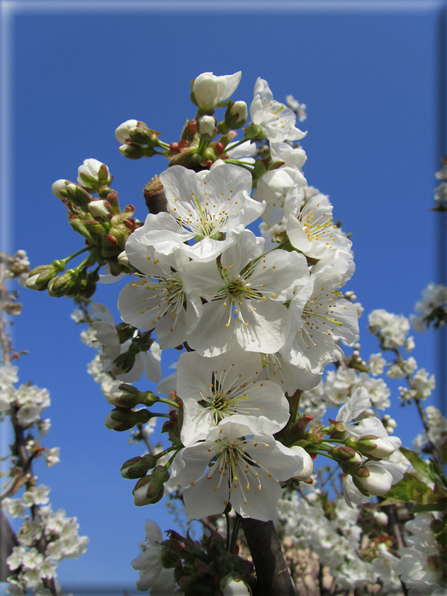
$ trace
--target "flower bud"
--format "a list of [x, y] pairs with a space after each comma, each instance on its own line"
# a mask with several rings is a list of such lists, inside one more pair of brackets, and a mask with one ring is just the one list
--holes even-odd
[[128, 140], [130, 140], [130, 132], [138, 125], [138, 121], [134, 119], [130, 119], [118, 126], [115, 132], [115, 135], [118, 141], [123, 144], [127, 143]]
[[240, 81], [241, 75], [241, 71], [232, 75], [216, 76], [210, 72], [206, 72], [199, 75], [194, 81], [192, 87], [192, 93], [191, 98], [196, 105], [204, 110], [210, 111], [221, 102], [229, 98], [236, 89]]
[[380, 496], [386, 494], [391, 488], [393, 481], [391, 473], [378, 463], [373, 463], [369, 462], [366, 466], [362, 466], [353, 477], [355, 484], [360, 483], [361, 487], [365, 490], [372, 496]]
[[337, 460], [348, 464], [355, 465], [360, 465], [362, 462], [362, 456], [358, 452], [353, 449], [349, 447], [343, 446], [337, 446], [339, 447], [334, 447], [328, 452]]
[[386, 513], [382, 511], [373, 511], [373, 517], [379, 525], [383, 526], [387, 526], [389, 521], [388, 517]]
[[208, 141], [210, 141], [215, 137], [217, 133], [216, 124], [216, 120], [213, 116], [205, 115], [199, 119], [198, 124], [198, 130], [201, 137]]
[[67, 197], [67, 185], [71, 183], [67, 180], [61, 179], [55, 181], [52, 185], [52, 191], [54, 195], [62, 200]]
[[149, 504], [153, 504], [161, 500], [164, 492], [164, 484], [170, 477], [168, 470], [163, 466], [156, 466], [151, 474], [140, 479], [135, 486], [133, 493], [135, 506], [143, 506]]
[[346, 436], [346, 425], [344, 421], [337, 421], [329, 419], [332, 424], [324, 429], [324, 433], [330, 435], [331, 438], [335, 438], [339, 440], [343, 440]]
[[122, 251], [118, 256], [117, 258], [120, 264], [124, 266], [129, 266], [130, 264], [127, 254], [125, 251]]
[[147, 145], [152, 148], [161, 145], [158, 138], [162, 133], [149, 128], [144, 122], [138, 121], [136, 127], [130, 131], [130, 136], [131, 142], [141, 145]]
[[27, 280], [25, 284], [28, 289], [32, 289], [40, 291], [46, 289], [48, 282], [65, 269], [64, 261], [56, 260], [49, 265], [42, 265], [35, 268], [29, 272]]
[[49, 283], [47, 287], [48, 294], [52, 297], [61, 297], [68, 294], [66, 293], [73, 289], [76, 284], [78, 278], [79, 272], [75, 269], [68, 269], [63, 275], [53, 278]]
[[98, 218], [109, 218], [109, 214], [112, 212], [110, 206], [107, 201], [100, 199], [94, 199], [88, 204], [88, 208], [93, 217]]
[[252, 123], [245, 129], [244, 137], [247, 139], [255, 141], [256, 140], [262, 140], [266, 137], [260, 125]]
[[91, 158], [84, 160], [83, 164], [78, 169], [78, 183], [89, 191], [97, 192], [100, 188], [110, 185], [114, 177], [110, 173], [106, 165], [96, 159]]
[[223, 596], [251, 596], [252, 593], [251, 590], [244, 581], [235, 579], [231, 576], [222, 580], [220, 585], [222, 592]]
[[91, 271], [86, 277], [86, 278], [81, 280], [78, 285], [77, 294], [78, 298], [87, 299], [91, 298], [96, 291], [96, 285], [100, 277], [98, 271]]
[[121, 409], [114, 409], [106, 418], [104, 425], [108, 428], [120, 432], [132, 429], [137, 424], [146, 424], [152, 416], [148, 410], [144, 409], [136, 411]]
[[396, 451], [396, 448], [389, 442], [385, 439], [372, 436], [366, 436], [359, 439], [358, 444], [358, 449], [365, 455], [380, 459], [389, 457], [393, 453]]
[[227, 108], [225, 116], [225, 121], [229, 128], [230, 129], [238, 129], [242, 127], [246, 122], [248, 118], [247, 108], [247, 104], [243, 101], [236, 101], [235, 103], [231, 102]]
[[123, 383], [119, 384], [119, 389], [124, 393], [118, 398], [116, 398], [120, 406], [125, 407], [134, 407], [139, 404], [143, 404], [148, 407], [150, 407], [158, 401], [157, 396], [150, 391], [141, 392], [134, 386]]
[[88, 205], [92, 198], [85, 188], [76, 184], [67, 181], [66, 188], [66, 195], [68, 200], [75, 205], [86, 211]]
[[140, 478], [146, 475], [147, 471], [155, 467], [157, 463], [157, 458], [150, 454], [148, 454], [142, 457], [135, 457], [128, 460], [122, 465], [121, 470], [121, 474], [123, 478], [130, 479], [135, 479]]
[[145, 149], [143, 146], [135, 144], [129, 145], [131, 144], [122, 144], [118, 149], [121, 154], [130, 159], [139, 159], [145, 155]]

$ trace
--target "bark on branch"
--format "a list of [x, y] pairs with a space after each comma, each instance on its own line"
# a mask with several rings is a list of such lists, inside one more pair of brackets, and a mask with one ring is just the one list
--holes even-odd
[[254, 596], [298, 596], [289, 574], [289, 570], [283, 555], [273, 522], [264, 522], [249, 518], [242, 518], [241, 522], [256, 571], [257, 579], [257, 583]]

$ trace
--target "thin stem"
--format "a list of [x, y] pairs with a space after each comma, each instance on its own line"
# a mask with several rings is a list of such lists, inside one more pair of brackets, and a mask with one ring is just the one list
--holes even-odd
[[230, 523], [229, 514], [227, 510], [225, 510], [225, 514], [227, 527], [226, 548], [227, 551], [230, 551]]
[[422, 396], [409, 374], [405, 372], [403, 365], [404, 361], [399, 349], [395, 348], [391, 350], [396, 354], [397, 359], [397, 363], [404, 373], [408, 385], [410, 389], [416, 392], [416, 397], [413, 398], [421, 420], [425, 431], [427, 435], [428, 443], [430, 447], [433, 458], [438, 465], [443, 469], [443, 460], [436, 445], [428, 438], [428, 434], [430, 427], [425, 411], [421, 403]]
[[238, 160], [234, 160], [230, 159], [229, 160], [225, 160], [225, 163], [233, 164], [241, 167], [247, 170], [251, 173], [253, 172], [254, 168], [252, 165], [245, 164], [245, 163]]
[[229, 551], [232, 554], [234, 554], [235, 548], [236, 546], [238, 533], [240, 528], [241, 520], [241, 516], [237, 513], [235, 521], [231, 538], [230, 546]]
[[246, 142], [248, 141], [246, 140], [248, 139], [244, 138], [226, 147], [225, 152], [227, 152], [237, 147]]
[[77, 256], [89, 250], [91, 248], [88, 246], [83, 248], [62, 260], [65, 264]]
[[172, 400], [166, 398], [162, 398], [157, 396], [157, 401], [170, 405], [178, 409], [179, 407], [179, 405], [175, 402]]
[[137, 426], [139, 430], [142, 439], [148, 449], [148, 450], [151, 455], [155, 455], [156, 454], [155, 449], [151, 443], [146, 433], [142, 424], [138, 424]]

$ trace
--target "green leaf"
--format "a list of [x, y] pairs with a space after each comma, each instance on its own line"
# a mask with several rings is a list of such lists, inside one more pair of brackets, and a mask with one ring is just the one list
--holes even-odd
[[416, 471], [423, 477], [433, 482], [437, 479], [430, 467], [418, 454], [411, 450], [403, 447], [401, 447], [400, 450], [403, 454], [410, 462]]
[[411, 513], [427, 512], [436, 511], [445, 511], [446, 507], [446, 503], [432, 503], [428, 504], [418, 504], [414, 506], [411, 510]]
[[382, 505], [398, 504], [403, 502], [414, 503], [425, 505], [437, 500], [432, 489], [419, 479], [417, 475], [406, 473], [403, 479], [395, 485], [393, 487], [385, 496], [387, 500]]

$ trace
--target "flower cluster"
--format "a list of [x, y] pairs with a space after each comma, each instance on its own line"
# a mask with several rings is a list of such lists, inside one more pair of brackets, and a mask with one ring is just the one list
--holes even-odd
[[[28, 275], [29, 263], [25, 251], [18, 251], [14, 256], [0, 255], [0, 338], [3, 364], [0, 368], [0, 420], [3, 426], [8, 418], [11, 423], [13, 438], [9, 456], [2, 457], [3, 461], [8, 461], [10, 468], [0, 496], [2, 509], [10, 518], [22, 518], [23, 522], [16, 536], [10, 529], [13, 547], [10, 555], [7, 542], [2, 554], [10, 571], [6, 593], [21, 596], [29, 592], [43, 596], [55, 596], [63, 593], [56, 581], [58, 562], [66, 558], [78, 558], [87, 548], [88, 538], [78, 536], [79, 526], [75, 518], [67, 518], [63, 509], [53, 513], [48, 496], [50, 488], [39, 483], [33, 472], [34, 461], [40, 457], [44, 457], [49, 468], [59, 463], [59, 447], [45, 448], [36, 437], [35, 430], [42, 438], [50, 429], [50, 419], [41, 419], [41, 415], [50, 405], [49, 391], [33, 386], [30, 382], [18, 386], [18, 367], [11, 364], [19, 358], [19, 353], [13, 351], [6, 326], [5, 314], [19, 315], [21, 309], [17, 292], [8, 290], [6, 282], [15, 278], [22, 284], [24, 275]], [[8, 528], [8, 521], [2, 518], [2, 535]]]
[[[182, 404], [181, 448], [173, 462], [173, 480], [183, 487], [187, 514], [194, 518], [223, 511], [229, 502], [239, 514], [266, 521], [275, 517], [275, 504], [281, 494], [280, 482], [293, 478], [307, 478], [313, 468], [308, 453], [299, 445], [281, 443], [273, 436], [295, 422], [290, 416], [290, 399], [296, 391], [317, 386], [326, 365], [343, 357], [339, 340], [352, 345], [358, 335], [357, 308], [340, 291], [354, 271], [350, 240], [332, 223], [332, 207], [327, 197], [309, 190], [301, 168], [307, 158], [303, 149], [289, 144], [305, 136], [295, 125], [296, 113], [274, 99], [266, 81], [258, 78], [250, 111], [252, 122], [244, 132], [247, 140], [263, 142], [263, 157], [252, 168], [231, 158], [232, 144], [227, 144], [219, 159], [197, 172], [176, 161], [159, 176], [166, 201], [166, 210], [149, 214], [143, 225], [133, 232], [125, 244], [126, 258], [136, 277], [121, 292], [118, 305], [123, 321], [134, 328], [156, 333], [161, 349], [184, 345], [190, 351], [180, 356], [175, 387], [176, 397]], [[192, 141], [196, 157], [207, 138], [204, 121], [235, 90], [241, 74], [221, 78], [206, 72], [195, 80], [192, 93], [198, 108], [198, 146]], [[247, 227], [260, 217], [270, 224], [285, 221], [284, 230], [268, 242]]]
[[[21, 499], [5, 499], [4, 504], [7, 513], [12, 517], [21, 517], [25, 519], [17, 535], [18, 545], [13, 548], [13, 552], [7, 559], [7, 563], [12, 573], [8, 580], [8, 593], [17, 596], [25, 595], [27, 589], [32, 589], [34, 594], [53, 594], [42, 580], [53, 580], [57, 577], [56, 569], [59, 562], [67, 558], [77, 558], [86, 551], [89, 540], [86, 536], [78, 536], [79, 525], [75, 517], [67, 518], [64, 509], [53, 512], [47, 495], [51, 490], [47, 487], [40, 485], [24, 493]], [[26, 508], [39, 504], [38, 512], [31, 520], [26, 514]], [[56, 586], [59, 594], [60, 587]]]
[[[401, 400], [421, 405], [434, 388], [434, 379], [410, 357], [404, 359], [400, 349], [414, 350], [409, 319], [376, 309], [369, 315], [369, 329], [380, 341], [381, 352], [362, 360], [358, 338], [358, 318], [363, 310], [352, 291], [344, 290], [355, 270], [351, 239], [334, 220], [330, 198], [308, 183], [303, 170], [308, 156], [299, 142], [307, 135], [295, 125], [305, 119], [305, 105], [288, 96], [286, 105], [275, 100], [266, 80], [257, 79], [251, 104], [232, 100], [242, 73], [220, 76], [206, 71], [191, 82], [191, 99], [197, 111], [174, 143], [162, 142], [161, 133], [132, 118], [115, 129], [121, 154], [131, 159], [165, 156], [170, 166], [145, 185], [144, 196], [149, 213], [143, 223], [133, 218], [133, 206], [120, 210], [108, 166], [92, 158], [79, 167], [77, 184], [61, 179], [53, 184], [53, 193], [67, 205], [70, 225], [85, 238], [87, 247], [62, 260], [33, 269], [26, 284], [32, 289], [47, 290], [51, 296], [74, 296], [81, 307], [74, 319], [91, 325], [82, 340], [99, 350], [89, 369], [113, 409], [105, 420], [106, 427], [120, 432], [133, 429], [133, 440], [144, 442], [149, 451], [122, 463], [121, 477], [136, 481], [132, 494], [137, 507], [159, 502], [167, 490], [181, 498], [189, 518], [203, 519], [226, 514], [227, 541], [213, 532], [199, 543], [172, 532], [166, 541], [154, 522], [146, 522], [147, 545], [131, 565], [141, 573], [136, 588], [156, 594], [167, 589], [218, 594], [249, 593], [253, 585], [252, 567], [234, 554], [239, 526], [252, 521], [268, 522], [280, 516], [294, 546], [309, 548], [309, 537], [320, 565], [330, 564], [334, 584], [343, 591], [367, 583], [375, 593], [395, 593], [399, 588], [398, 573], [411, 585], [442, 585], [442, 576], [411, 575], [409, 569], [426, 543], [433, 553], [430, 560], [438, 565], [444, 522], [433, 517], [424, 545], [411, 538], [398, 566], [398, 530], [384, 510], [372, 511], [367, 504], [372, 497], [385, 497], [387, 506], [418, 494], [418, 505], [439, 511], [447, 497], [442, 486], [441, 455], [445, 446], [445, 420], [437, 411], [427, 409], [424, 434], [417, 440], [439, 459], [430, 465], [392, 436], [396, 423], [388, 414], [379, 419], [377, 412], [389, 408], [391, 392], [382, 376], [405, 379], [408, 386], [399, 388]], [[16, 390], [14, 370], [5, 371], [0, 393], [0, 412], [10, 413], [13, 401], [18, 424], [36, 424], [41, 411], [48, 405], [46, 391], [26, 386]], [[444, 324], [445, 287], [432, 285], [426, 290], [412, 322], [415, 328]], [[105, 305], [88, 305], [98, 280], [107, 283], [131, 275], [119, 294], [118, 307], [122, 321], [118, 325]], [[327, 494], [314, 486], [321, 477], [312, 470], [317, 456], [328, 457], [342, 472], [336, 499], [330, 502]], [[55, 577], [42, 552], [22, 551], [22, 544], [9, 559], [19, 575], [48, 565], [44, 580]], [[45, 504], [46, 490], [29, 486], [21, 499], [6, 502], [11, 514], [20, 515], [25, 502]], [[175, 348], [180, 353], [175, 372], [161, 381], [161, 350]], [[162, 430], [169, 437], [170, 447], [152, 446], [149, 439], [158, 417], [166, 418]], [[157, 392], [141, 391], [132, 385], [143, 377], [158, 384]], [[87, 251], [87, 257], [78, 267], [61, 274], [71, 259]], [[47, 449], [48, 466], [57, 462], [59, 452]], [[323, 422], [327, 408], [340, 408], [327, 423]], [[345, 357], [341, 343], [355, 348]], [[382, 355], [388, 351], [396, 357], [391, 364]], [[168, 413], [152, 408], [158, 404], [168, 406]], [[321, 380], [329, 364], [337, 365]], [[243, 139], [235, 140], [243, 126]]]

